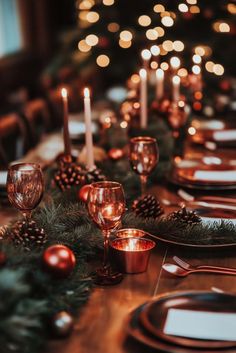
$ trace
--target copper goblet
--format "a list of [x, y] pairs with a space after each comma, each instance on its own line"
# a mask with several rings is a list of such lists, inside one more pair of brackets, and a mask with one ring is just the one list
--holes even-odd
[[105, 181], [103, 182], [97, 182], [91, 184], [88, 196], [87, 202], [88, 210], [92, 218], [95, 222], [101, 229], [104, 236], [104, 252], [103, 267], [97, 270], [96, 274], [95, 283], [102, 285], [109, 285], [119, 283], [122, 279], [122, 274], [114, 272], [113, 273], [108, 261], [109, 239], [111, 231], [117, 227], [120, 223], [121, 217], [125, 209], [125, 200], [124, 193], [122, 185], [116, 182]]
[[37, 207], [40, 202], [42, 198], [44, 188], [43, 177], [40, 165], [33, 163], [21, 163], [10, 166], [8, 170], [7, 181], [7, 188], [8, 198], [11, 204], [22, 212], [26, 222], [30, 221], [32, 210]]
[[133, 169], [136, 173], [140, 175], [141, 187], [141, 192], [143, 196], [146, 190], [147, 179], [156, 166], [158, 162], [159, 158], [159, 151], [156, 139], [151, 137], [139, 136], [141, 137], [135, 137], [130, 140], [130, 150], [129, 157], [130, 163]]

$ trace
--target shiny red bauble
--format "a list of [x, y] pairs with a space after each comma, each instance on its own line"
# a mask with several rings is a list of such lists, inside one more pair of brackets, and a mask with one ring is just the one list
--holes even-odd
[[45, 269], [49, 272], [56, 277], [64, 278], [70, 275], [74, 268], [76, 263], [75, 255], [74, 255], [73, 251], [66, 246], [62, 245], [52, 245], [45, 250], [43, 254], [43, 264]]
[[90, 185], [89, 184], [85, 184], [87, 185], [82, 186], [79, 191], [78, 194], [78, 199], [81, 201], [86, 203], [87, 202], [88, 194], [90, 189]]

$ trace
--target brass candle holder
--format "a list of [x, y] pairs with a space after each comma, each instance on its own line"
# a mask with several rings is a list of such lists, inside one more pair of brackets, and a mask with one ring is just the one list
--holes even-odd
[[139, 237], [128, 237], [126, 238], [119, 238], [112, 241], [110, 245], [111, 251], [111, 255], [120, 271], [124, 273], [128, 273], [132, 274], [145, 272], [147, 269], [151, 251], [156, 245], [154, 241], [147, 239]]

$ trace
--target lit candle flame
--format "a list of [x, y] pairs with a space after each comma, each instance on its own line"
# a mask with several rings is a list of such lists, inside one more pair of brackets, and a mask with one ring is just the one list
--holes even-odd
[[90, 93], [89, 88], [85, 87], [87, 88], [84, 88], [84, 97], [86, 98], [90, 98]]
[[156, 77], [162, 79], [160, 78], [164, 78], [164, 71], [161, 69], [157, 69], [156, 72]]
[[140, 69], [139, 74], [139, 75], [142, 79], [146, 79], [147, 75], [147, 71], [144, 69]]
[[151, 54], [150, 50], [146, 49], [144, 49], [143, 51], [142, 49], [141, 55], [143, 59], [144, 60], [150, 60], [151, 56]]
[[65, 98], [63, 99], [67, 98], [68, 94], [68, 93], [66, 88], [62, 88], [61, 90], [61, 94], [62, 98]]
[[178, 85], [180, 82], [180, 77], [176, 75], [174, 76], [173, 76], [172, 80], [173, 84], [174, 84]]

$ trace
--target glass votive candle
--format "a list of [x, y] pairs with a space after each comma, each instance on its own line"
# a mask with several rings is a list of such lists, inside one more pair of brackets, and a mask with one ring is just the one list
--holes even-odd
[[137, 238], [131, 237], [133, 238], [119, 238], [112, 241], [110, 245], [111, 249], [111, 253], [112, 257], [118, 268], [121, 272], [128, 273], [132, 274], [145, 272], [147, 269], [151, 251], [155, 246], [155, 242], [151, 240], [143, 238]]
[[133, 228], [123, 228], [125, 229], [120, 229], [115, 232], [115, 236], [119, 238], [142, 238], [146, 236], [148, 234], [144, 231], [139, 229]]

